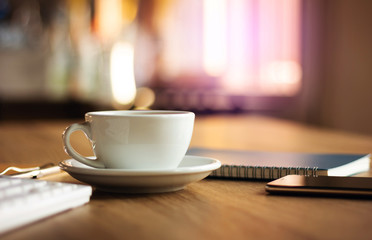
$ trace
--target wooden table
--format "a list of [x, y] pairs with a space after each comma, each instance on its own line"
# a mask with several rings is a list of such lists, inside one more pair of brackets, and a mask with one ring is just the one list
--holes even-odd
[[[266, 182], [205, 179], [199, 182], [188, 185], [186, 189], [172, 193], [136, 195], [107, 193], [95, 191], [89, 204], [34, 223], [0, 237], [2, 239], [161, 239], [320, 239], [372, 239], [372, 200], [314, 197], [273, 196], [266, 194], [264, 187]], [[293, 122], [251, 115], [238, 115], [234, 116], [197, 116], [194, 133], [191, 146], [202, 147], [273, 151], [359, 153], [367, 153], [372, 151], [372, 137], [333, 131], [303, 125]], [[61, 134], [66, 126], [79, 119], [60, 121], [4, 122], [0, 124], [0, 171], [9, 165], [26, 166], [39, 165], [50, 162], [56, 163], [69, 158], [63, 151]], [[87, 155], [92, 154], [88, 142], [82, 134], [74, 133], [73, 144], [80, 151]], [[47, 177], [46, 180], [80, 183], [65, 173]], [[362, 174], [370, 177], [371, 172]]]

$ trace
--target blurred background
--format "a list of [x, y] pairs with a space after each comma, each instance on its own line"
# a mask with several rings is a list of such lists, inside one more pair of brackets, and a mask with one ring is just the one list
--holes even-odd
[[113, 109], [171, 109], [190, 110], [200, 114], [261, 114], [294, 120], [325, 127], [372, 135], [372, 46], [372, 1], [366, 0], [154, 0], [0, 0], [0, 122], [9, 120], [64, 118], [82, 118], [86, 111]]

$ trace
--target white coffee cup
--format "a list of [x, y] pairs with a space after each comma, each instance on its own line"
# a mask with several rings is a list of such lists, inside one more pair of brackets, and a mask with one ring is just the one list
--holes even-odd
[[[74, 123], [66, 129], [63, 134], [63, 141], [66, 153], [76, 160], [87, 165], [98, 168], [129, 169], [173, 169], [177, 167], [185, 155], [190, 143], [192, 136], [195, 116], [193, 112], [179, 111], [158, 111], [154, 110], [144, 111], [128, 110], [126, 111], [105, 111], [89, 112], [85, 114], [85, 123]], [[92, 143], [95, 158], [85, 157], [75, 151], [71, 145], [70, 141], [70, 137], [73, 132], [79, 130], [83, 131]]]

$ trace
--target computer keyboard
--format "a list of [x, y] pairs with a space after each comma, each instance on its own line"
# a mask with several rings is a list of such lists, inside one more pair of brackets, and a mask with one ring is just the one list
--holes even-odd
[[7, 176], [0, 176], [0, 234], [32, 222], [52, 215], [84, 204], [88, 202], [92, 193], [92, 189], [90, 186], [57, 182], [53, 182], [31, 179], [12, 178]]

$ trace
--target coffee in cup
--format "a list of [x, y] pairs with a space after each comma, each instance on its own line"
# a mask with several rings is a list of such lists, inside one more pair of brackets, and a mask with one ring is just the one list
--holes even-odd
[[[125, 169], [175, 169], [182, 160], [185, 155], [190, 143], [193, 131], [195, 114], [187, 111], [130, 110], [118, 111], [105, 111], [89, 112], [85, 114], [85, 123], [74, 123], [66, 129], [63, 134], [63, 142], [66, 153], [76, 160], [91, 167], [102, 168]], [[95, 157], [85, 157], [74, 150], [70, 142], [70, 137], [73, 132], [79, 130], [83, 131], [92, 144], [93, 150]]]

